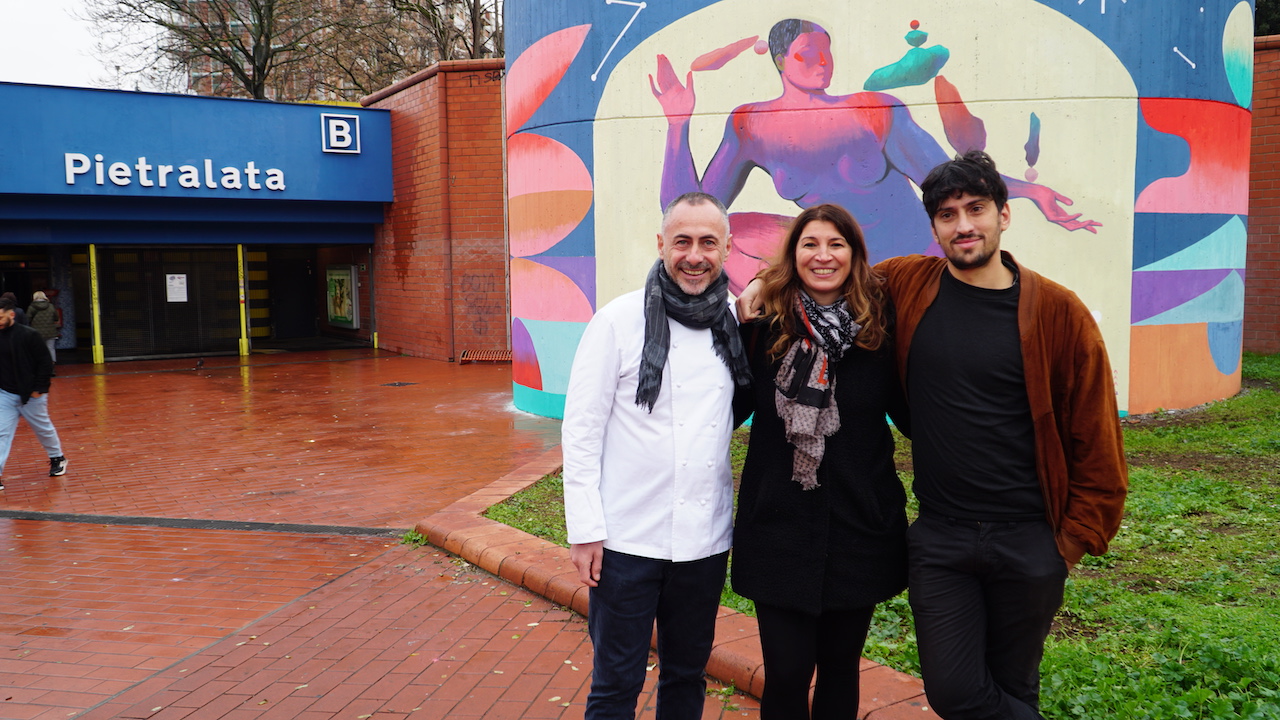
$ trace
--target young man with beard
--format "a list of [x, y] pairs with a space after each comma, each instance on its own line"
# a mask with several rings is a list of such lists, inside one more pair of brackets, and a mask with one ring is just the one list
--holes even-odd
[[897, 352], [912, 415], [914, 484], [921, 511], [908, 533], [909, 584], [926, 692], [935, 711], [946, 720], [1039, 718], [1039, 662], [1070, 568], [1086, 553], [1102, 555], [1119, 527], [1128, 486], [1112, 370], [1095, 320], [1074, 293], [1022, 266], [1000, 248], [1001, 235], [1011, 222], [1005, 185], [986, 153], [973, 152], [933, 169], [922, 185], [924, 205], [945, 258], [894, 258], [881, 264], [898, 311]]
[[566, 517], [572, 560], [590, 590], [588, 623], [595, 652], [592, 685], [586, 707], [586, 719], [633, 718], [643, 684], [651, 634], [657, 620], [659, 667], [657, 713], [663, 720], [691, 720], [701, 717], [705, 691], [704, 668], [709, 657], [731, 535], [732, 493], [729, 455], [734, 389], [750, 380], [746, 358], [727, 297], [728, 280], [722, 269], [731, 241], [725, 207], [711, 195], [688, 192], [667, 206], [658, 238], [659, 260], [651, 267], [644, 289], [625, 294], [598, 310], [583, 335], [571, 371], [562, 430]]
[[[1102, 555], [1118, 530], [1128, 487], [1112, 373], [1100, 333], [1089, 311], [1073, 292], [1021, 265], [999, 245], [1011, 219], [1006, 186], [989, 155], [974, 151], [934, 168], [921, 185], [925, 208], [944, 258], [914, 255], [889, 259], [876, 266], [896, 307], [895, 353], [911, 412], [914, 482], [921, 513], [908, 530], [909, 589], [925, 689], [931, 706], [945, 720], [1023, 720], [1039, 718], [1039, 665], [1068, 571], [1085, 554]], [[738, 302], [744, 318], [755, 297], [749, 287]]]

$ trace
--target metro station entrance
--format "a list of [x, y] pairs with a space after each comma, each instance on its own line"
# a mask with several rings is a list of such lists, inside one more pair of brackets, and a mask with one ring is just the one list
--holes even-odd
[[63, 318], [59, 363], [170, 358], [369, 346], [377, 343], [373, 303], [373, 246], [386, 203], [393, 201], [389, 110], [252, 102], [229, 99], [0, 83], [0, 105], [16, 110], [5, 117], [9, 141], [24, 152], [0, 157], [0, 292], [14, 291], [19, 307], [28, 308], [35, 292], [44, 290]]
[[107, 247], [97, 252], [102, 342], [106, 360], [120, 360], [237, 352], [240, 333], [238, 270], [236, 247], [200, 248], [145, 248]]

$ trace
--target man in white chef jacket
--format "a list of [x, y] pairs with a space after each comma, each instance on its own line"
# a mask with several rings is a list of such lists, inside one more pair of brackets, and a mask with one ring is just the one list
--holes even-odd
[[731, 538], [732, 500], [729, 443], [734, 424], [732, 402], [735, 386], [750, 381], [746, 359], [729, 304], [723, 264], [732, 243], [726, 211], [720, 200], [703, 193], [687, 193], [667, 206], [658, 238], [659, 259], [649, 273], [644, 289], [623, 295], [599, 310], [587, 327], [576, 353], [567, 393], [563, 427], [564, 489], [570, 555], [583, 581], [590, 586], [589, 630], [596, 652], [585, 719], [633, 718], [644, 681], [653, 623], [657, 620], [659, 667], [657, 714], [663, 720], [701, 718], [705, 694], [704, 668], [711, 652], [715, 621]]

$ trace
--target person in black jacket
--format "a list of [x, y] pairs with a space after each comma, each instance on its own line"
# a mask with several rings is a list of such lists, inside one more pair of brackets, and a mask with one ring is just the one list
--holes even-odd
[[[763, 720], [851, 717], [857, 706], [860, 657], [875, 605], [900, 593], [907, 586], [905, 491], [893, 465], [893, 440], [885, 415], [908, 433], [906, 406], [897, 377], [889, 335], [892, 312], [869, 265], [861, 228], [845, 209], [829, 204], [807, 208], [796, 218], [778, 255], [761, 275], [764, 318], [740, 326], [754, 378], [748, 396], [755, 413], [739, 496], [731, 567], [733, 589], [756, 603], [766, 676], [760, 711]], [[810, 710], [809, 687], [816, 667], [817, 681]]]
[[53, 361], [39, 333], [29, 327], [17, 324], [15, 320], [16, 306], [12, 299], [0, 297], [0, 479], [15, 434], [19, 417], [25, 418], [50, 457], [50, 477], [66, 474], [67, 461], [62, 451], [59, 438], [48, 414], [48, 394], [53, 373]]
[[30, 322], [20, 305], [17, 304], [16, 295], [12, 292], [5, 292], [0, 294], [0, 298], [7, 299], [13, 302], [15, 307], [15, 323], [23, 325], [30, 325]]

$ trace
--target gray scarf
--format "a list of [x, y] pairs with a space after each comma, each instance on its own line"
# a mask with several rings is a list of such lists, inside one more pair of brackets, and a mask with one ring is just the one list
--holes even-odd
[[743, 387], [750, 382], [750, 373], [744, 347], [737, 329], [737, 324], [727, 304], [728, 278], [723, 271], [702, 294], [692, 296], [686, 294], [666, 271], [660, 258], [650, 270], [646, 280], [644, 293], [645, 332], [635, 404], [652, 411], [661, 388], [662, 374], [670, 348], [670, 329], [667, 322], [668, 316], [686, 327], [711, 330], [714, 350], [729, 369], [736, 384]]

